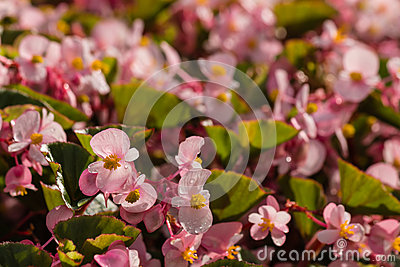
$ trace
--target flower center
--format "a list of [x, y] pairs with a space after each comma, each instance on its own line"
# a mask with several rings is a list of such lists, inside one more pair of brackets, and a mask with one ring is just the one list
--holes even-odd
[[191, 207], [195, 209], [200, 209], [207, 205], [205, 204], [206, 200], [204, 196], [200, 194], [195, 194], [197, 195], [192, 195], [190, 202]]
[[115, 170], [119, 167], [122, 165], [118, 162], [122, 159], [117, 157], [119, 156], [112, 154], [103, 159], [104, 163], [103, 167], [109, 170]]
[[140, 199], [140, 194], [139, 189], [134, 189], [136, 190], [131, 191], [125, 199], [125, 201], [126, 201], [132, 204], [133, 203], [134, 203]]
[[202, 164], [202, 162], [201, 158], [197, 157], [194, 161], [198, 162], [198, 163]]
[[226, 75], [226, 71], [224, 67], [220, 65], [213, 65], [211, 68], [212, 74], [216, 76], [222, 76]]
[[397, 237], [394, 241], [392, 245], [392, 247], [396, 250], [400, 252], [400, 237]]
[[75, 57], [72, 61], [71, 63], [73, 67], [77, 70], [82, 70], [84, 68], [83, 61], [81, 57]]
[[26, 188], [20, 185], [16, 187], [15, 190], [17, 195], [21, 195], [22, 196], [27, 195], [27, 191]]
[[57, 29], [61, 32], [65, 34], [69, 33], [70, 29], [70, 26], [63, 20], [59, 20], [56, 25]]
[[42, 56], [38, 55], [33, 55], [31, 61], [33, 63], [43, 63], [43, 59]]
[[43, 135], [38, 133], [34, 133], [30, 136], [31, 142], [32, 144], [37, 145], [35, 144], [40, 144], [43, 140]]
[[233, 259], [231, 260], [235, 259], [235, 255], [236, 255], [240, 252], [237, 250], [241, 247], [237, 246], [232, 246], [230, 247], [229, 247], [227, 251], [228, 253], [227, 258], [229, 259]]
[[96, 71], [98, 70], [102, 70], [104, 68], [103, 64], [104, 65], [100, 60], [94, 60], [91, 65], [91, 68]]
[[206, 5], [208, 2], [208, 0], [197, 0], [197, 4], [200, 5]]
[[258, 225], [262, 227], [262, 230], [263, 232], [268, 230], [271, 231], [272, 231], [274, 227], [274, 223], [273, 222], [272, 224], [270, 219], [262, 218], [263, 222], [258, 224]]
[[223, 102], [227, 102], [229, 99], [226, 93], [222, 93], [218, 95], [217, 98], [219, 100]]
[[393, 163], [394, 167], [399, 168], [400, 168], [400, 157], [395, 157]]
[[318, 109], [318, 108], [317, 104], [313, 103], [308, 103], [307, 107], [306, 108], [306, 112], [309, 114], [315, 113]]
[[148, 37], [144, 36], [143, 36], [140, 41], [140, 45], [143, 46], [148, 46], [150, 43], [150, 41]]
[[340, 226], [340, 231], [339, 235], [343, 238], [348, 239], [348, 235], [353, 235], [354, 233], [354, 231], [350, 231], [356, 226], [353, 225], [349, 226], [349, 221], [347, 220], [342, 224]]
[[353, 125], [349, 124], [345, 124], [342, 129], [342, 130], [344, 137], [349, 138], [350, 138], [354, 137], [355, 133], [355, 129]]
[[350, 73], [350, 77], [354, 82], [358, 82], [362, 80], [362, 74], [358, 72], [352, 72]]
[[183, 253], [182, 251], [182, 256], [184, 260], [192, 264], [194, 260], [198, 259], [198, 256], [196, 255], [197, 251], [196, 250], [192, 250], [188, 247]]

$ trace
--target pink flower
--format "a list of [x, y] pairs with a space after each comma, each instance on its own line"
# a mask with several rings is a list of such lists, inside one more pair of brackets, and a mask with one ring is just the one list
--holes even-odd
[[387, 219], [377, 223], [372, 227], [370, 231], [370, 235], [368, 238], [368, 245], [374, 253], [385, 255], [389, 255], [393, 251], [400, 252], [400, 235], [399, 237], [400, 229], [400, 224], [397, 220], [393, 219]]
[[335, 92], [342, 96], [344, 100], [357, 103], [360, 102], [370, 94], [375, 86], [379, 81], [378, 71], [379, 69], [379, 59], [375, 52], [368, 48], [360, 46], [355, 46], [347, 51], [344, 55], [343, 60], [343, 66], [344, 70], [339, 74], [339, 80], [335, 82], [334, 88]]
[[14, 143], [8, 146], [8, 152], [18, 152], [28, 147], [29, 147], [29, 155], [30, 159], [40, 163], [42, 165], [49, 165], [40, 151], [40, 145], [58, 141], [61, 142], [66, 142], [66, 135], [61, 125], [54, 121], [54, 115], [51, 113], [47, 114], [47, 109], [42, 109], [43, 117], [41, 121], [39, 112], [35, 110], [28, 110], [15, 120], [11, 122], [13, 130]]
[[383, 155], [384, 161], [391, 164], [397, 168], [400, 168], [400, 139], [398, 138], [394, 138], [387, 140], [384, 142]]
[[120, 193], [113, 195], [113, 200], [116, 204], [120, 204], [122, 208], [126, 211], [130, 213], [140, 213], [149, 210], [154, 204], [157, 198], [157, 193], [153, 187], [148, 183], [144, 183], [145, 175], [141, 175], [136, 179], [136, 183], [130, 187], [128, 192]]
[[286, 224], [290, 221], [291, 217], [287, 212], [283, 211], [279, 211], [279, 204], [273, 196], [267, 196], [267, 205], [260, 206], [257, 213], [251, 213], [248, 218], [249, 222], [254, 224], [250, 230], [250, 234], [253, 239], [258, 240], [262, 240], [268, 236], [269, 232], [271, 232], [271, 237], [276, 246], [281, 246], [285, 243], [286, 239], [285, 233], [289, 233], [289, 229]]
[[351, 216], [349, 212], [345, 212], [343, 205], [337, 205], [333, 203], [329, 203], [325, 208], [323, 214], [324, 219], [328, 227], [327, 230], [323, 230], [319, 232], [317, 236], [318, 240], [322, 243], [328, 244], [332, 244], [341, 238], [349, 240], [355, 242], [359, 242], [363, 238], [364, 234], [364, 230], [363, 226], [357, 223], [351, 224]]
[[395, 189], [400, 189], [400, 185], [399, 178], [398, 170], [391, 165], [391, 164], [380, 162], [381, 163], [376, 163], [370, 166], [366, 171], [367, 174], [372, 176], [376, 178], [382, 182], [382, 183], [391, 187]]
[[9, 169], [5, 177], [5, 183], [6, 187], [4, 188], [4, 192], [9, 192], [11, 196], [15, 197], [19, 195], [23, 196], [27, 194], [27, 193], [26, 189], [30, 189], [36, 191], [36, 187], [32, 184], [32, 175], [29, 169], [26, 167], [22, 165], [18, 165], [13, 167]]
[[148, 267], [161, 267], [161, 262], [157, 259], [152, 259], [151, 255], [147, 252], [145, 243], [144, 243], [143, 239], [143, 235], [139, 235], [133, 243], [129, 248], [131, 250], [135, 249], [134, 250], [138, 251], [138, 254], [140, 261], [141, 266]]
[[[183, 173], [184, 172], [193, 168], [201, 168], [201, 161], [199, 161], [197, 157], [200, 152], [201, 147], [204, 145], [204, 138], [197, 136], [193, 136], [188, 138], [183, 142], [179, 145], [179, 149], [178, 154], [175, 158], [179, 166], [179, 169], [184, 169]], [[183, 175], [182, 171], [181, 174]]]
[[61, 221], [65, 221], [73, 217], [74, 214], [72, 210], [70, 209], [65, 205], [61, 205], [52, 209], [46, 216], [46, 225], [48, 229], [53, 234], [53, 230], [57, 223]]
[[117, 240], [112, 243], [109, 247], [107, 253], [100, 255], [95, 255], [94, 260], [102, 267], [111, 267], [115, 266], [128, 267], [140, 267], [140, 261], [138, 251], [133, 249], [128, 249], [125, 245], [123, 241]]
[[202, 247], [206, 248], [208, 252], [207, 255], [209, 257], [214, 261], [226, 257], [229, 259], [235, 259], [235, 257], [239, 252], [240, 247], [235, 245], [243, 236], [243, 234], [240, 234], [242, 230], [242, 224], [239, 222], [227, 222], [225, 223], [219, 223], [212, 226], [210, 228], [204, 235], [201, 243]]
[[111, 128], [100, 132], [93, 136], [90, 142], [90, 144], [95, 154], [101, 158], [101, 160], [93, 163], [88, 166], [88, 172], [91, 174], [98, 174], [95, 178], [87, 173], [84, 174], [83, 179], [80, 183], [80, 187], [83, 192], [91, 193], [95, 194], [96, 190], [94, 186], [99, 190], [106, 194], [113, 193], [117, 193], [122, 190], [124, 185], [128, 187], [136, 176], [136, 172], [133, 161], [139, 157], [139, 153], [136, 148], [130, 148], [130, 142], [129, 138], [125, 132], [121, 130], [113, 128]]
[[210, 195], [208, 191], [203, 189], [203, 187], [211, 173], [211, 171], [202, 169], [193, 169], [186, 172], [179, 181], [178, 192], [178, 196], [172, 198], [172, 207], [179, 207], [179, 212], [178, 217], [180, 223], [187, 232], [191, 234], [198, 234], [206, 232], [212, 224], [213, 219], [211, 211], [209, 207], [209, 201]]
[[162, 247], [162, 252], [165, 257], [165, 267], [185, 267], [194, 262], [198, 259], [197, 250], [200, 245], [202, 237], [202, 234], [198, 235], [191, 235], [183, 229], [179, 234], [169, 238], [165, 242]]

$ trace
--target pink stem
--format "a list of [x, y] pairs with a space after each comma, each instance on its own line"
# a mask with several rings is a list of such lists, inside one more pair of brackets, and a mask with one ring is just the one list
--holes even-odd
[[178, 169], [177, 171], [166, 178], [164, 179], [171, 180], [177, 176], [181, 171], [181, 169]]
[[54, 236], [52, 236], [42, 247], [41, 245], [41, 249], [44, 249], [54, 238]]
[[174, 236], [170, 223], [167, 218], [166, 222], [168, 230], [172, 238]]
[[305, 213], [307, 216], [309, 218], [317, 224], [325, 228], [329, 227], [327, 225], [327, 224], [319, 220], [313, 216], [311, 212], [306, 211]]

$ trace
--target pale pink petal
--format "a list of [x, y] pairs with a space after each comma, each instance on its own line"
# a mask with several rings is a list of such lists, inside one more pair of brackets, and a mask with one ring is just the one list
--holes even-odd
[[29, 149], [29, 155], [30, 159], [39, 163], [44, 166], [48, 166], [49, 164], [42, 153], [41, 154], [40, 148], [36, 145], [31, 145]]
[[362, 81], [358, 82], [354, 82], [346, 79], [347, 80], [339, 80], [335, 82], [334, 87], [334, 91], [344, 98], [342, 99], [352, 102], [356, 103], [360, 102], [368, 96], [373, 90], [373, 86], [367, 84]]
[[45, 82], [45, 80], [47, 76], [47, 70], [45, 65], [41, 63], [33, 63], [30, 61], [24, 60], [20, 59], [22, 60], [17, 60], [19, 64], [19, 68], [20, 72], [22, 78], [30, 82], [36, 83], [40, 83]]
[[308, 101], [309, 93], [310, 89], [308, 84], [304, 84], [306, 85], [303, 85], [298, 93], [297, 92], [296, 99], [296, 106], [299, 110], [303, 111], [306, 109]]
[[79, 187], [83, 194], [87, 195], [88, 196], [92, 196], [96, 194], [99, 190], [96, 185], [96, 182], [97, 174], [90, 173], [87, 169], [85, 170], [84, 170], [79, 179]]
[[[10, 168], [6, 174], [5, 179], [6, 188], [10, 186], [26, 186], [31, 184], [32, 180], [32, 175], [29, 169], [23, 165], [18, 165], [11, 168]], [[7, 191], [5, 189], [5, 192], [9, 192]]]
[[291, 219], [291, 218], [290, 214], [284, 211], [281, 211], [277, 212], [275, 217], [274, 222], [281, 224], [285, 224], [284, 225], [288, 223]]
[[134, 250], [130, 250], [128, 251], [129, 257], [129, 267], [139, 267], [140, 265], [140, 261], [138, 253], [138, 251]]
[[178, 191], [181, 196], [184, 195], [190, 195], [198, 194], [202, 189], [208, 178], [211, 174], [211, 171], [204, 169], [194, 169], [187, 171], [180, 180], [179, 183]]
[[139, 151], [135, 148], [131, 148], [131, 150], [130, 148], [125, 156], [124, 160], [128, 162], [131, 162], [136, 160], [139, 156]]
[[273, 207], [265, 205], [261, 206], [260, 206], [258, 210], [259, 212], [263, 217], [272, 221], [274, 221], [276, 216], [277, 212]]
[[366, 76], [371, 76], [376, 75], [379, 69], [379, 59], [376, 53], [366, 47], [356, 46], [357, 47], [350, 48], [345, 54], [343, 58], [343, 65], [346, 71], [351, 72], [358, 72]]
[[99, 156], [105, 158], [110, 155], [116, 155], [122, 159], [124, 158], [130, 147], [130, 142], [129, 138], [125, 132], [121, 130], [113, 128], [111, 128], [100, 132], [93, 136], [90, 142], [92, 148], [94, 153]]
[[45, 61], [47, 66], [49, 66], [56, 67], [59, 62], [61, 59], [61, 46], [59, 43], [55, 42], [50, 42], [48, 47], [47, 49]]
[[165, 256], [165, 267], [186, 267], [188, 266], [188, 262], [184, 260], [182, 256], [182, 252], [181, 252], [177, 250], [170, 250]]
[[248, 216], [248, 220], [250, 223], [257, 224], [262, 222], [262, 216], [260, 214], [256, 213], [252, 213]]
[[391, 164], [385, 163], [378, 163], [371, 165], [366, 171], [367, 174], [372, 176], [376, 178], [382, 182], [382, 183], [396, 189], [400, 188], [399, 187], [399, 175], [397, 169], [392, 166]]
[[218, 253], [224, 253], [228, 248], [235, 244], [231, 244], [231, 238], [240, 233], [242, 229], [242, 224], [239, 222], [228, 222], [224, 223], [220, 223], [213, 225], [203, 236], [201, 245], [209, 251], [212, 251]]
[[326, 155], [326, 149], [325, 147], [320, 141], [316, 140], [310, 140], [307, 145], [307, 152], [305, 160], [304, 160], [296, 170], [298, 172], [306, 176], [310, 176], [314, 174], [319, 171], [322, 167], [325, 161]]
[[40, 113], [34, 110], [29, 110], [24, 113], [14, 121], [12, 122], [13, 132], [13, 137], [15, 141], [20, 142], [25, 142], [30, 141], [30, 138], [33, 133], [38, 133], [40, 125]]
[[43, 56], [47, 49], [49, 43], [48, 39], [42, 36], [38, 35], [28, 35], [21, 40], [19, 47], [19, 53], [20, 57], [22, 57], [27, 60], [31, 60], [33, 55], [42, 56]]
[[361, 224], [357, 223], [353, 224], [351, 224], [349, 225], [350, 229], [352, 227], [351, 231], [355, 232], [349, 237], [349, 241], [350, 240], [357, 243], [361, 241], [363, 238], [365, 233], [365, 229], [364, 228]]
[[276, 228], [274, 228], [271, 233], [271, 237], [275, 245], [280, 246], [281, 246], [285, 243], [286, 239], [286, 234]]
[[204, 233], [209, 229], [212, 224], [213, 218], [210, 208], [207, 206], [200, 209], [195, 209], [191, 207], [181, 207], [179, 211], [179, 222], [188, 233], [195, 235], [199, 234]]
[[[124, 166], [119, 166], [116, 170], [112, 169], [113, 170], [105, 169], [104, 167], [99, 169], [97, 173], [96, 185], [102, 192], [113, 193], [118, 192], [125, 183], [131, 176], [132, 175], [132, 171], [131, 167], [127, 164], [124, 164]], [[88, 172], [92, 172], [90, 168]]]
[[271, 195], [270, 194], [267, 198], [267, 202], [266, 200], [268, 206], [272, 206], [276, 211], [279, 211], [280, 210], [279, 205], [276, 199]]
[[[345, 223], [345, 210], [343, 205], [339, 205], [332, 209], [330, 216], [330, 225], [336, 228], [340, 229], [340, 225], [344, 223]], [[349, 223], [350, 223], [350, 221], [346, 222]]]
[[327, 230], [323, 230], [319, 232], [318, 231], [317, 237], [320, 242], [326, 244], [332, 244], [340, 237], [339, 234], [339, 230], [329, 229]]
[[201, 147], [204, 145], [204, 138], [197, 136], [193, 136], [188, 138], [183, 142], [179, 145], [179, 150], [177, 158], [176, 156], [176, 161], [177, 161], [179, 165], [184, 165], [182, 164], [190, 163], [195, 160], [197, 156], [200, 152]]
[[160, 204], [158, 204], [150, 209], [150, 210], [145, 213], [143, 220], [145, 224], [146, 228], [146, 229], [150, 234], [158, 229], [163, 225], [165, 221], [165, 217], [163, 213], [163, 210]]
[[120, 214], [121, 218], [125, 220], [127, 222], [133, 225], [135, 225], [139, 223], [143, 220], [144, 213], [131, 213], [122, 208], [120, 210]]
[[73, 217], [74, 214], [73, 211], [66, 206], [65, 205], [61, 205], [54, 208], [47, 214], [46, 219], [46, 225], [49, 231], [53, 233], [54, 226], [61, 221], [65, 221]]
[[100, 255], [96, 255], [94, 256], [94, 260], [102, 267], [109, 267], [114, 266], [129, 267], [129, 259], [127, 255], [126, 251], [125, 251], [118, 249], [108, 250], [105, 254]]
[[41, 128], [39, 133], [43, 135], [43, 139], [42, 143], [44, 144], [54, 142], [65, 142], [67, 141], [67, 137], [61, 125], [56, 122], [46, 123], [45, 127]]
[[18, 143], [14, 143], [8, 146], [8, 151], [12, 153], [15, 152], [17, 152], [29, 146], [30, 142], [16, 142]]
[[393, 164], [395, 161], [396, 160], [400, 160], [400, 139], [394, 138], [392, 139], [387, 140], [384, 142], [383, 157], [385, 161], [385, 162]]
[[157, 198], [157, 193], [155, 189], [151, 185], [147, 183], [144, 183], [136, 189], [140, 190], [139, 191], [140, 196], [138, 200], [134, 203], [130, 203], [126, 201], [122, 202], [122, 207], [127, 211], [132, 213], [136, 213], [143, 212], [151, 208], [154, 204]]
[[250, 233], [251, 237], [255, 240], [260, 240], [264, 239], [268, 236], [269, 230], [262, 231], [262, 227], [257, 224], [253, 224], [250, 229]]

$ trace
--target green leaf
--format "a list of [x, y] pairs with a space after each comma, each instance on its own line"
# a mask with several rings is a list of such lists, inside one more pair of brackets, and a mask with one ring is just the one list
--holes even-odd
[[63, 266], [79, 266], [82, 262], [84, 257], [85, 256], [79, 253], [80, 252], [75, 251], [76, 247], [71, 240], [63, 240], [63, 241], [59, 243], [59, 246], [57, 250], [59, 257], [60, 261], [61, 261]]
[[51, 266], [52, 262], [52, 258], [50, 256], [46, 251], [42, 250], [37, 247], [33, 245], [28, 245], [17, 243], [7, 242], [0, 244], [0, 265], [3, 266], [23, 267], [30, 266]]
[[374, 92], [370, 95], [363, 101], [359, 104], [359, 111], [363, 112], [370, 115], [374, 116], [383, 122], [387, 123], [397, 128], [398, 129], [400, 129], [400, 113], [397, 112], [390, 107], [383, 105], [382, 101], [381, 100], [380, 93], [376, 92]]
[[314, 46], [312, 44], [300, 39], [291, 39], [286, 42], [283, 54], [289, 61], [291, 64], [298, 68], [301, 68], [305, 66], [305, 62], [309, 61], [311, 58], [315, 50]]
[[81, 174], [94, 159], [92, 155], [85, 149], [75, 144], [71, 143], [56, 142], [48, 144], [42, 146], [42, 151], [44, 151], [46, 159], [50, 162], [50, 166], [56, 176], [56, 182], [61, 191], [64, 201], [69, 208], [75, 209], [79, 208], [90, 199], [81, 192], [79, 188], [79, 179]]
[[13, 45], [16, 39], [21, 36], [25, 35], [29, 33], [29, 31], [25, 30], [15, 30], [7, 29], [3, 31], [1, 37], [1, 44], [9, 45]]
[[84, 263], [90, 262], [95, 254], [99, 254], [104, 253], [112, 242], [116, 240], [123, 240], [127, 246], [130, 246], [136, 239], [140, 232], [140, 230], [132, 226], [127, 225], [123, 222], [113, 217], [103, 216], [98, 215], [90, 216], [82, 215], [84, 216], [74, 217], [66, 221], [62, 221], [57, 224], [54, 229], [54, 233], [57, 240], [71, 240], [75, 245], [77, 251], [85, 256]]
[[[212, 170], [212, 173], [205, 185], [205, 189], [209, 190], [211, 196], [217, 198], [210, 201], [210, 206], [216, 221], [224, 221], [237, 220], [250, 209], [257, 204], [269, 194], [257, 184], [258, 183], [249, 177], [232, 172], [225, 172], [221, 170]], [[254, 190], [250, 191], [251, 188], [255, 188]]]
[[90, 145], [90, 141], [94, 135], [106, 129], [112, 128], [116, 128], [125, 131], [129, 137], [131, 142], [131, 147], [137, 147], [141, 143], [143, 143], [143, 139], [146, 139], [150, 137], [153, 131], [150, 129], [146, 129], [140, 126], [126, 126], [118, 124], [110, 125], [93, 127], [89, 127], [85, 129], [80, 130], [76, 130], [75, 133], [82, 146], [94, 156], [95, 154], [92, 149]]
[[[28, 96], [33, 100], [43, 104], [45, 106], [49, 106], [53, 109], [65, 116], [71, 120], [76, 121], [87, 121], [88, 117], [77, 109], [71, 106], [65, 102], [61, 101], [44, 94], [42, 94], [32, 90], [29, 88], [22, 85], [11, 85], [6, 88], [8, 88]], [[21, 104], [36, 104], [28, 102], [29, 103], [18, 103]]]
[[260, 267], [263, 265], [260, 265], [249, 263], [242, 261], [234, 260], [224, 259], [222, 260], [218, 260], [209, 264], [201, 265], [204, 267], [221, 267], [225, 266], [236, 267]]
[[[321, 210], [326, 204], [326, 197], [325, 197], [322, 185], [315, 181], [316, 180], [294, 177], [284, 176], [279, 179], [280, 188], [282, 188], [285, 194], [285, 196], [295, 201], [298, 205], [306, 208], [311, 211]], [[301, 234], [304, 238], [308, 238], [314, 235], [314, 234], [320, 227], [310, 219], [303, 213], [297, 212], [293, 214], [297, 226]]]
[[240, 154], [244, 149], [241, 145], [239, 140], [239, 136], [234, 132], [221, 126], [217, 125], [218, 126], [206, 126], [205, 128], [209, 137], [214, 141], [214, 143], [217, 155], [219, 156], [223, 164], [226, 166], [230, 160], [235, 163]]
[[[149, 87], [145, 85], [141, 86], [139, 81], [129, 84], [112, 86], [111, 93], [113, 97], [119, 121], [124, 120], [124, 124], [131, 125], [145, 126], [149, 128], [174, 127], [179, 125], [185, 123], [199, 113], [176, 96], [170, 93], [157, 90]], [[124, 116], [126, 112], [129, 116]], [[168, 115], [168, 121], [166, 119]]]
[[102, 59], [102, 63], [106, 66], [103, 70], [107, 83], [111, 84], [114, 81], [118, 71], [118, 62], [116, 58], [110, 57], [105, 57]]
[[56, 185], [50, 186], [40, 182], [41, 184], [42, 189], [44, 198], [46, 203], [46, 205], [49, 211], [58, 206], [66, 204], [65, 203], [63, 199], [60, 191], [57, 187]]
[[277, 26], [285, 27], [290, 37], [296, 36], [300, 36], [304, 33], [310, 30], [314, 29], [322, 24], [325, 20], [330, 19], [336, 14], [336, 10], [321, 0], [304, 0], [300, 1], [294, 1], [286, 2], [275, 5], [274, 11], [277, 18]]
[[340, 159], [338, 161], [341, 180], [341, 187], [342, 203], [351, 211], [355, 213], [366, 214], [396, 215], [400, 215], [400, 204], [399, 199], [395, 198], [387, 187], [383, 185], [381, 181], [364, 173], [351, 164]]
[[277, 121], [276, 122], [269, 120], [268, 121], [262, 120], [258, 121], [254, 120], [255, 121], [245, 121], [239, 124], [239, 135], [241, 142], [242, 146], [246, 147], [248, 142], [252, 147], [259, 150], [263, 150], [272, 148], [285, 142], [293, 138], [298, 134], [298, 130], [287, 124], [283, 122]]

